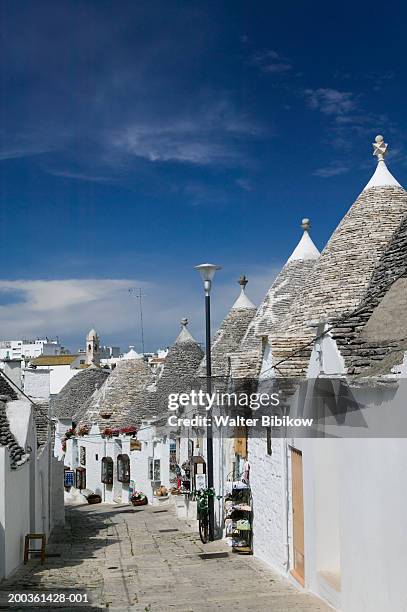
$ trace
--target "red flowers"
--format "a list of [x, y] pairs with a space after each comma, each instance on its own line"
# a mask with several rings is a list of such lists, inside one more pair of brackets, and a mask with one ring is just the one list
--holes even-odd
[[134, 434], [137, 432], [137, 428], [133, 426], [127, 426], [129, 427], [115, 428], [116, 429], [109, 428], [105, 428], [102, 433], [102, 436], [108, 437], [112, 437], [117, 436], [121, 434]]

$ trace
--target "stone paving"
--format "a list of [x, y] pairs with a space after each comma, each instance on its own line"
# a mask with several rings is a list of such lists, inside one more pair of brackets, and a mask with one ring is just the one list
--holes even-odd
[[[281, 612], [302, 611], [325, 612], [331, 609], [318, 599], [296, 588], [253, 557], [237, 555], [221, 541], [204, 545], [200, 542], [195, 523], [177, 519], [172, 506], [134, 508], [127, 505], [104, 505], [67, 506], [66, 513], [66, 525], [55, 530], [47, 548], [48, 559], [43, 567], [36, 558], [21, 567], [8, 579], [0, 584], [3, 604], [7, 592], [73, 593], [86, 592], [91, 603], [82, 606], [48, 604], [48, 610], [101, 610], [153, 612], [196, 612], [221, 610], [230, 611], [264, 611]], [[228, 553], [218, 558], [202, 559], [200, 553]], [[12, 607], [0, 605], [0, 609], [27, 610], [27, 607]], [[38, 603], [29, 609], [42, 609]]]

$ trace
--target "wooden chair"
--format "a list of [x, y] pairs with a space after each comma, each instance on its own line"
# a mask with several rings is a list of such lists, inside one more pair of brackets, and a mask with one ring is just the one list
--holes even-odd
[[[41, 564], [45, 564], [45, 554], [46, 538], [44, 534], [29, 533], [25, 536], [24, 557], [24, 565], [28, 562], [29, 557], [29, 553], [40, 553]], [[30, 541], [39, 539], [41, 540], [41, 548], [39, 549], [34, 548], [30, 548]]]

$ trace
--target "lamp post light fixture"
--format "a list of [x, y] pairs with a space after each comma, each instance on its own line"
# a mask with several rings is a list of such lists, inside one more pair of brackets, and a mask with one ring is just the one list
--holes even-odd
[[[212, 392], [211, 375], [211, 334], [210, 311], [210, 293], [213, 279], [216, 271], [220, 270], [222, 266], [206, 263], [194, 267], [200, 272], [204, 284], [205, 296], [206, 343], [206, 368], [207, 392], [210, 396]], [[213, 472], [213, 440], [211, 418], [212, 415], [208, 415], [210, 418], [210, 423], [207, 427], [207, 484], [208, 488], [213, 488], [214, 483]], [[208, 500], [209, 508], [209, 540], [214, 541], [214, 500], [213, 496], [209, 496]]]

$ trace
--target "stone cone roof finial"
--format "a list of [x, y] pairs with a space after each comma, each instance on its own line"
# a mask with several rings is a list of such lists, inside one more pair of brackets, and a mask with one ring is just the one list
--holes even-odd
[[244, 290], [248, 282], [247, 278], [245, 275], [241, 275], [238, 282], [240, 285]]
[[309, 232], [311, 225], [309, 218], [303, 218], [301, 223], [301, 227], [304, 232], [301, 239], [286, 263], [298, 260], [308, 260], [317, 259], [320, 254], [318, 250], [310, 237]]
[[184, 317], [180, 322], [181, 326], [181, 330], [175, 342], [175, 343], [186, 342], [191, 342], [191, 341], [195, 342], [195, 341], [193, 337], [187, 328], [188, 322], [188, 318]]
[[232, 309], [244, 308], [245, 309], [249, 308], [250, 309], [255, 308], [255, 306], [247, 296], [245, 292], [246, 284], [247, 286], [248, 280], [245, 275], [241, 275], [237, 283], [241, 286], [241, 291], [239, 296], [233, 305]]
[[384, 159], [387, 153], [388, 145], [388, 144], [384, 142], [384, 137], [381, 135], [377, 135], [373, 144], [372, 142], [373, 150], [373, 155], [377, 157], [378, 162], [380, 161], [384, 161]]
[[393, 186], [402, 187], [389, 171], [385, 162], [385, 157], [387, 153], [388, 144], [384, 142], [384, 137], [381, 135], [376, 135], [374, 144], [372, 142], [373, 150], [373, 154], [377, 159], [377, 167], [372, 177], [365, 187], [364, 191], [372, 187], [378, 187]]

